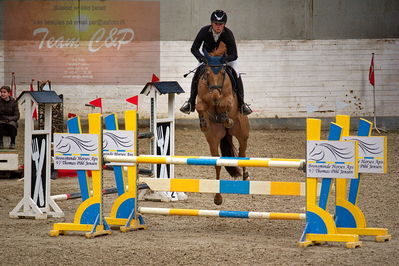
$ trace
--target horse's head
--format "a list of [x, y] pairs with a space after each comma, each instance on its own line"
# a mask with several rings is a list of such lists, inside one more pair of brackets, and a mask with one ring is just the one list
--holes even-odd
[[210, 56], [204, 49], [204, 53], [206, 60], [205, 70], [203, 78], [207, 85], [209, 91], [212, 95], [213, 101], [214, 99], [215, 104], [221, 96], [223, 87], [225, 85], [226, 75], [226, 65], [221, 62], [222, 56]]

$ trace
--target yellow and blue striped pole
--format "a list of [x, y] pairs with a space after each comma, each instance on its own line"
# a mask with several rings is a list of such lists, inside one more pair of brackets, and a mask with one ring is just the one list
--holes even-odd
[[266, 212], [240, 211], [213, 210], [184, 209], [155, 208], [151, 207], [139, 207], [138, 209], [139, 213], [144, 214], [150, 214], [172, 216], [196, 216], [209, 217], [232, 218], [238, 218], [259, 219], [282, 220], [306, 220], [306, 213], [288, 213]]
[[[288, 182], [266, 181], [250, 181], [228, 180], [189, 179], [167, 179], [145, 178], [140, 178], [140, 182], [147, 184], [151, 190], [156, 191], [188, 192], [199, 193], [211, 193], [234, 194], [268, 195], [275, 196], [279, 195], [284, 196], [306, 196], [306, 184], [303, 182]], [[320, 184], [318, 184], [318, 194], [319, 196]]]
[[289, 159], [267, 158], [248, 158], [226, 157], [216, 157], [194, 156], [167, 156], [145, 155], [141, 155], [139, 156], [105, 156], [104, 159], [106, 162], [123, 163], [138, 163], [161, 164], [190, 165], [224, 166], [241, 167], [263, 167], [276, 168], [274, 167], [283, 168], [293, 168], [302, 169], [305, 165], [305, 159]]

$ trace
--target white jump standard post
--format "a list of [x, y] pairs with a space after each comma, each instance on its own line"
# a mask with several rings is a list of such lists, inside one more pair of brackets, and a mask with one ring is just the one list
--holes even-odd
[[[21, 218], [25, 217], [39, 219], [46, 219], [48, 216], [53, 217], [64, 217], [63, 212], [51, 197], [50, 192], [51, 160], [51, 137], [52, 105], [63, 102], [54, 91], [23, 91], [17, 100], [25, 103], [25, 115], [24, 170], [24, 195], [22, 199], [17, 205], [8, 215], [12, 218]], [[32, 118], [32, 103], [45, 104], [45, 121], [43, 130], [34, 130], [34, 122]]]
[[[177, 81], [159, 81], [157, 82], [148, 82], [140, 93], [151, 97], [151, 108], [150, 129], [154, 136], [154, 137], [151, 143], [151, 152], [153, 155], [170, 156], [174, 156], [175, 146], [175, 94], [185, 93]], [[174, 178], [174, 165], [160, 164], [162, 165], [151, 165], [155, 178]], [[146, 197], [149, 199], [158, 199], [162, 201], [183, 200], [188, 197], [184, 193], [158, 192]], [[159, 118], [160, 111], [158, 107], [158, 97], [164, 95], [168, 95], [167, 106], [167, 117], [163, 118]]]

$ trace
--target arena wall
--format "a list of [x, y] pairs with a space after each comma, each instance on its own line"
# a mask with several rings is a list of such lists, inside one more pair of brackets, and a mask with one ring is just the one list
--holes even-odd
[[[198, 65], [190, 51], [190, 46], [199, 27], [208, 23], [210, 12], [217, 8], [224, 8], [229, 14], [228, 27], [234, 30], [237, 40], [240, 68], [243, 78], [247, 101], [255, 112], [249, 117], [258, 124], [266, 123], [272, 119], [278, 124], [285, 119], [297, 119], [309, 116], [318, 117], [332, 117], [338, 114], [346, 114], [355, 117], [373, 117], [373, 89], [368, 80], [371, 53], [375, 53], [376, 105], [376, 114], [381, 119], [398, 124], [399, 88], [399, 31], [396, 24], [399, 7], [397, 1], [336, 1], [316, 0], [296, 1], [292, 0], [252, 1], [226, 0], [208, 1], [160, 0], [160, 51], [155, 51], [160, 53], [160, 73], [156, 73], [163, 81], [176, 79], [187, 93], [176, 96], [176, 117], [183, 125], [196, 118], [196, 114], [186, 115], [179, 112], [178, 108], [187, 99], [192, 76], [184, 79], [182, 75]], [[135, 85], [99, 85], [95, 84], [79, 85], [63, 85], [53, 81], [53, 89], [64, 96], [64, 115], [71, 113], [86, 114], [94, 110], [84, 105], [97, 97], [103, 97], [103, 112], [120, 112], [133, 107], [124, 99], [138, 94], [145, 84]], [[27, 90], [31, 79], [46, 79], [45, 75], [41, 77], [28, 77], [20, 73], [16, 73], [18, 91]], [[4, 41], [0, 40], [0, 83], [8, 83], [10, 73], [4, 73]], [[140, 99], [140, 115], [142, 119], [149, 119], [149, 98], [142, 95]], [[98, 63], [107, 58], [98, 58]], [[148, 82], [152, 74], [148, 73]], [[161, 104], [160, 109], [167, 109]], [[30, 51], [33, 57], [35, 51]]]

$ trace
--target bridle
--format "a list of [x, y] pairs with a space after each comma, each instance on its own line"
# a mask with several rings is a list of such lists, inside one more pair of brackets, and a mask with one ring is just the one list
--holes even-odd
[[223, 75], [221, 84], [217, 84], [213, 85], [209, 84], [208, 73], [207, 71], [204, 72], [203, 79], [207, 80], [206, 81], [209, 92], [212, 93], [212, 91], [216, 89], [221, 95], [226, 75], [226, 69], [225, 71], [226, 65], [224, 64], [221, 64], [217, 65], [206, 65], [211, 68], [212, 71], [214, 70], [212, 68], [222, 68], [218, 71], [224, 70], [222, 75]]

